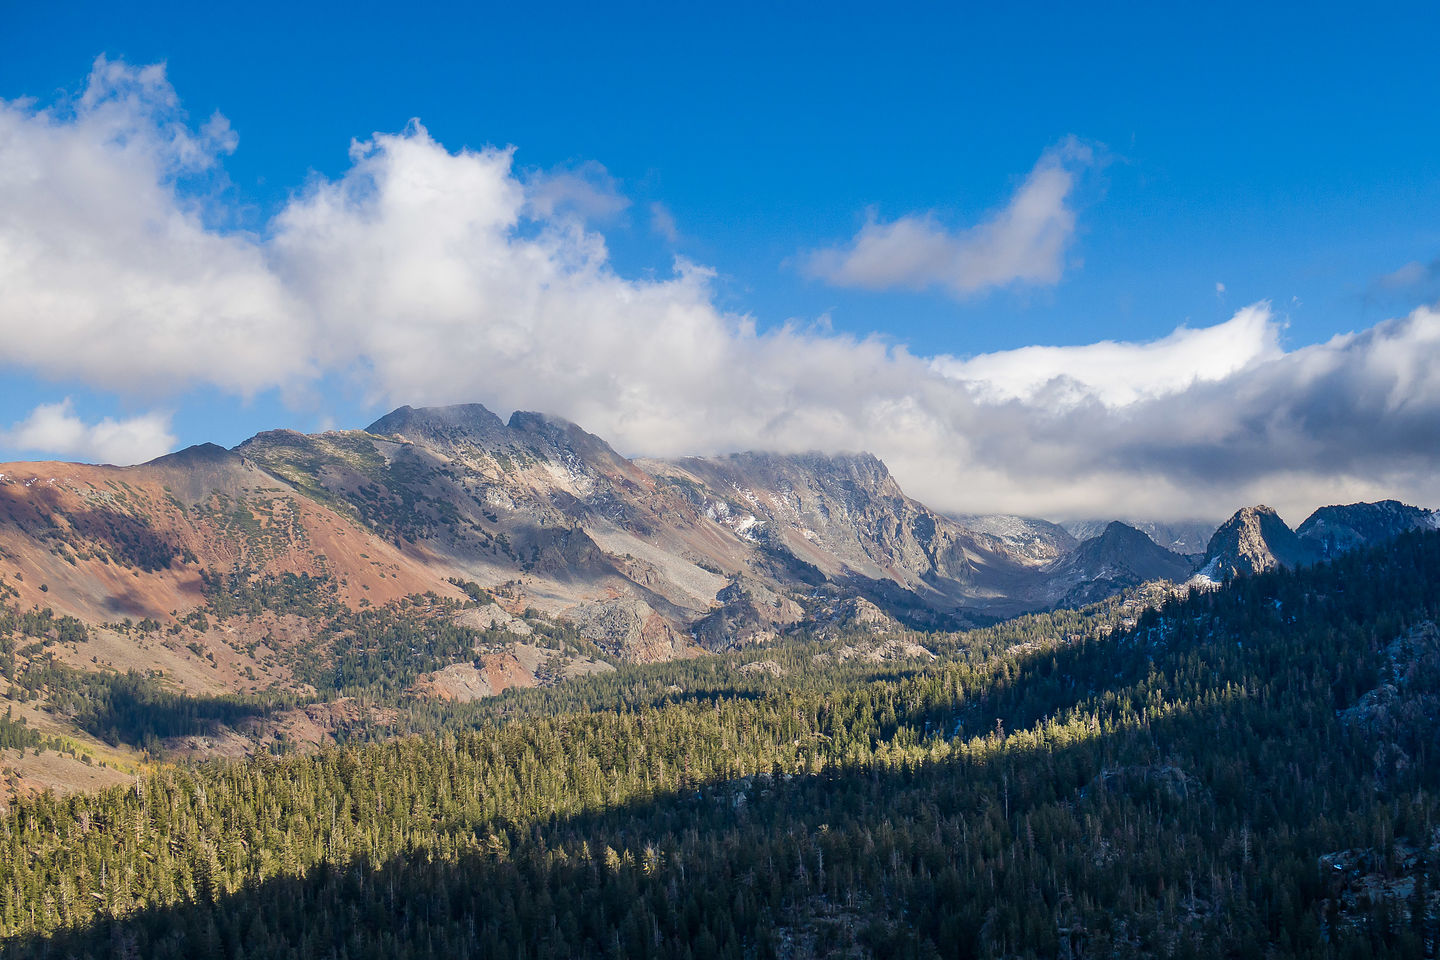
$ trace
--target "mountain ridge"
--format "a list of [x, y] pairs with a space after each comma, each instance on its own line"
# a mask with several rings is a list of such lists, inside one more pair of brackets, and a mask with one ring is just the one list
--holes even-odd
[[[1024, 517], [949, 517], [908, 496], [880, 459], [868, 453], [735, 453], [712, 457], [627, 459], [601, 438], [562, 418], [519, 410], [504, 421], [479, 403], [436, 408], [399, 407], [362, 429], [308, 434], [282, 429], [263, 431], [228, 450], [202, 443], [136, 467], [25, 463], [0, 468], [0, 547], [12, 568], [6, 584], [20, 604], [80, 618], [104, 638], [91, 666], [157, 671], [203, 693], [286, 688], [305, 670], [300, 651], [340, 658], [336, 611], [384, 610], [416, 597], [494, 605], [486, 623], [548, 624], [596, 655], [644, 663], [751, 644], [855, 619], [852, 610], [913, 629], [962, 628], [1029, 611], [1088, 603], [1157, 579], [1185, 582], [1198, 565], [1132, 524], [1111, 522], [1090, 538], [1076, 539], [1060, 525]], [[1214, 535], [1204, 562], [1215, 576], [1301, 563], [1402, 528], [1435, 521], [1433, 511], [1383, 503], [1317, 510], [1302, 538], [1265, 508], [1244, 508]], [[253, 598], [244, 616], [217, 615], [217, 597], [233, 589]], [[155, 623], [163, 642], [134, 643], [126, 624]], [[512, 637], [485, 655], [511, 657]], [[66, 662], [85, 667], [76, 649]]]

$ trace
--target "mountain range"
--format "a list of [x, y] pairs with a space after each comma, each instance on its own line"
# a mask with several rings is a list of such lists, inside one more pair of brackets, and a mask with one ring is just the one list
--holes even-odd
[[[360, 431], [261, 433], [230, 450], [204, 443], [135, 467], [27, 462], [0, 466], [0, 576], [19, 609], [44, 608], [87, 624], [93, 641], [55, 654], [74, 668], [153, 671], [195, 694], [306, 688], [304, 658], [340, 659], [338, 642], [323, 639], [336, 611], [381, 610], [428, 596], [436, 605], [469, 605], [459, 623], [490, 632], [490, 659], [425, 680], [419, 688], [461, 697], [619, 661], [654, 662], [765, 641], [789, 633], [851, 627], [961, 628], [1031, 611], [1090, 603], [1153, 580], [1215, 582], [1237, 574], [1301, 565], [1414, 528], [1437, 526], [1435, 512], [1392, 502], [1323, 507], [1293, 531], [1267, 507], [1245, 507], [1207, 537], [1201, 524], [1055, 523], [1023, 517], [945, 515], [907, 496], [880, 460], [868, 454], [750, 453], [676, 459], [629, 459], [572, 422], [521, 411], [504, 421], [478, 403], [438, 408], [399, 408]], [[563, 663], [526, 646], [534, 624], [549, 624], [575, 641]]]

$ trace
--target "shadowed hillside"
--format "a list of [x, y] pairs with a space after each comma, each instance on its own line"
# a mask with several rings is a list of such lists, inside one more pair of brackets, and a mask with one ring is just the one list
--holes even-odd
[[0, 825], [8, 850], [1, 888], [12, 955], [168, 955], [279, 956], [596, 955], [785, 956], [1221, 956], [1418, 956], [1433, 933], [1436, 781], [1428, 756], [1440, 735], [1428, 705], [1439, 690], [1440, 534], [1412, 534], [1325, 565], [1239, 578], [1225, 588], [1172, 599], [1122, 630], [1061, 635], [1034, 619], [954, 638], [954, 654], [889, 675], [750, 673], [750, 693], [672, 691], [656, 703], [619, 710], [566, 708], [566, 686], [494, 723], [376, 745], [170, 771], [104, 795], [24, 801]]

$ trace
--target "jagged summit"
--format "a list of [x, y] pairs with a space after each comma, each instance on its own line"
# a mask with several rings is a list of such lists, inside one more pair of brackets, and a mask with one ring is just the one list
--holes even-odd
[[479, 403], [419, 408], [403, 406], [372, 423], [365, 432], [373, 435], [404, 440], [436, 451], [447, 457], [471, 451], [539, 458], [564, 464], [568, 469], [597, 472], [609, 476], [637, 479], [635, 467], [602, 439], [570, 421], [553, 415], [530, 411], [515, 411], [506, 422]]
[[623, 477], [632, 481], [642, 481], [643, 474], [631, 461], [614, 450], [606, 441], [568, 420], [548, 414], [529, 411], [515, 411], [505, 426], [512, 439], [539, 440], [550, 456], [573, 467], [581, 463], [598, 472], [614, 478]]
[[1216, 581], [1242, 574], [1260, 573], [1278, 567], [1291, 568], [1313, 562], [1317, 555], [1312, 546], [1299, 538], [1271, 507], [1263, 505], [1241, 508], [1214, 533], [1207, 548], [1200, 575]]

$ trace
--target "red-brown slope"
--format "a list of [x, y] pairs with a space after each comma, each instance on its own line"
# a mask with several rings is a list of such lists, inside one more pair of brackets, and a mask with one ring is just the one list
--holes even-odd
[[237, 570], [255, 574], [304, 574], [334, 577], [341, 600], [354, 607], [364, 598], [375, 604], [430, 590], [455, 597], [459, 593], [419, 554], [402, 552], [329, 507], [312, 500], [238, 456], [216, 447], [193, 448], [145, 465], [123, 468], [52, 462], [0, 464], [0, 572], [19, 592], [22, 605], [38, 604], [96, 623], [151, 617], [164, 623], [204, 604], [202, 569], [223, 575]]

